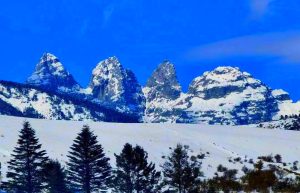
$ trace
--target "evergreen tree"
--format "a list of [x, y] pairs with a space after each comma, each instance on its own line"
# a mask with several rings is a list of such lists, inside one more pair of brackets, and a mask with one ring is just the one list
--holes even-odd
[[2, 169], [1, 171], [2, 167], [1, 162], [0, 163], [0, 193], [3, 187], [2, 182]]
[[116, 169], [114, 173], [114, 177], [112, 181], [112, 187], [116, 193], [155, 193], [159, 192], [159, 186], [158, 186], [161, 174], [155, 170], [155, 164], [151, 163], [148, 163], [147, 158], [148, 160], [148, 155], [146, 151], [142, 147], [138, 146], [133, 147], [127, 143], [124, 147], [120, 155], [115, 155], [116, 159]]
[[[228, 169], [219, 165], [216, 175], [211, 181], [210, 179], [210, 184], [215, 190], [222, 191], [225, 193], [236, 192], [240, 191], [242, 188], [241, 184], [238, 181], [237, 177], [236, 177], [238, 170], [232, 169]], [[219, 176], [218, 172], [219, 173], [223, 173], [223, 175]]]
[[89, 193], [100, 190], [106, 190], [108, 181], [111, 175], [111, 167], [109, 163], [109, 158], [106, 157], [102, 146], [98, 143], [97, 138], [87, 125], [83, 127], [83, 128], [74, 141], [68, 156], [69, 160], [68, 164], [68, 180], [70, 181], [72, 188], [78, 191], [85, 193]]
[[261, 160], [254, 164], [254, 170], [249, 172], [244, 176], [242, 177], [242, 181], [243, 181], [245, 185], [244, 189], [249, 192], [256, 191], [265, 193], [270, 192], [270, 188], [274, 187], [277, 183], [278, 180], [274, 170], [272, 169], [267, 169], [263, 170], [263, 163]]
[[67, 193], [69, 192], [67, 187], [66, 174], [65, 170], [64, 169], [58, 161], [51, 160], [45, 164], [44, 167], [43, 171], [45, 183], [46, 183], [46, 188], [48, 193]]
[[40, 193], [43, 188], [42, 170], [43, 164], [47, 161], [46, 152], [43, 150], [41, 150], [41, 145], [36, 137], [35, 132], [30, 126], [29, 122], [24, 122], [23, 128], [20, 132], [19, 138], [17, 143], [17, 147], [13, 150], [13, 154], [11, 155], [12, 159], [8, 163], [8, 171], [7, 176], [8, 180], [8, 186], [9, 192], [20, 193]]
[[202, 176], [201, 167], [201, 163], [198, 157], [193, 156], [189, 156], [189, 150], [188, 146], [183, 146], [179, 143], [176, 147], [166, 159], [166, 162], [162, 165], [163, 170], [164, 180], [163, 184], [167, 187], [169, 192], [184, 193], [196, 193], [200, 191], [201, 184], [200, 177]]

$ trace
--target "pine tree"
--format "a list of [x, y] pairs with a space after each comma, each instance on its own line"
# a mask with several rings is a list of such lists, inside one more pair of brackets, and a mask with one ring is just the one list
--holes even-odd
[[114, 177], [112, 181], [112, 187], [116, 193], [158, 193], [159, 189], [158, 185], [160, 178], [160, 172], [155, 171], [155, 164], [151, 163], [148, 163], [147, 158], [148, 160], [148, 155], [146, 151], [142, 147], [138, 146], [134, 147], [127, 143], [124, 147], [120, 155], [115, 155], [116, 159], [116, 169], [114, 172]]
[[[213, 179], [210, 180], [210, 184], [215, 190], [222, 191], [225, 193], [234, 192], [239, 192], [242, 188], [241, 184], [238, 181], [237, 177], [236, 177], [238, 170], [232, 169], [228, 169], [219, 165], [216, 175]], [[219, 173], [223, 173], [224, 174], [220, 176]]]
[[166, 156], [166, 162], [162, 165], [163, 171], [164, 180], [163, 184], [167, 187], [169, 192], [188, 193], [195, 193], [199, 192], [201, 184], [200, 177], [202, 176], [201, 167], [201, 163], [197, 157], [189, 155], [189, 150], [188, 146], [183, 146], [179, 143], [167, 158]]
[[0, 193], [3, 187], [1, 186], [3, 186], [2, 183], [2, 166], [0, 161]]
[[111, 167], [109, 163], [109, 158], [106, 157], [102, 146], [98, 143], [97, 138], [87, 125], [83, 127], [83, 128], [74, 141], [68, 156], [69, 160], [68, 164], [68, 179], [75, 190], [85, 193], [89, 193], [100, 190], [106, 190], [107, 188], [108, 181], [111, 175]]
[[258, 168], [255, 168], [255, 170], [251, 171], [241, 178], [245, 185], [245, 191], [250, 192], [258, 191], [259, 192], [270, 192], [269, 189], [275, 186], [278, 180], [276, 175], [275, 174], [274, 170], [269, 169], [267, 170], [262, 170]]
[[44, 176], [44, 180], [46, 184], [46, 188], [48, 193], [67, 193], [69, 192], [67, 187], [66, 174], [65, 170], [64, 169], [58, 161], [50, 160], [44, 165], [43, 172]]
[[43, 188], [42, 170], [43, 164], [47, 161], [46, 152], [43, 150], [41, 150], [41, 145], [35, 134], [35, 132], [30, 126], [29, 122], [24, 122], [23, 128], [20, 132], [19, 138], [17, 143], [17, 147], [13, 150], [12, 159], [8, 163], [8, 171], [7, 176], [8, 180], [8, 186], [9, 192], [20, 193], [40, 193]]

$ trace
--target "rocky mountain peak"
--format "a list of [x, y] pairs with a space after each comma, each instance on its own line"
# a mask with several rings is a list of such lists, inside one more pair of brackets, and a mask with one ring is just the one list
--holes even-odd
[[282, 101], [291, 100], [290, 96], [288, 95], [290, 94], [285, 91], [281, 89], [277, 89], [272, 91], [272, 96], [279, 101]]
[[89, 88], [93, 96], [97, 100], [115, 107], [120, 111], [127, 111], [131, 113], [135, 113], [139, 116], [142, 116], [145, 106], [145, 99], [143, 94], [142, 89], [135, 76], [133, 72], [124, 68], [116, 57], [110, 57], [104, 60], [99, 63], [93, 71], [91, 80]]
[[170, 99], [175, 99], [179, 97], [181, 93], [182, 92], [181, 87], [177, 79], [177, 77], [174, 65], [170, 62], [170, 61], [166, 60], [160, 64], [148, 80], [146, 86], [145, 91], [150, 90], [152, 90], [147, 94], [148, 96], [148, 100], [152, 100], [157, 97], [160, 97]]
[[177, 79], [176, 71], [174, 65], [169, 61], [165, 60], [156, 68], [152, 74], [152, 76], [148, 79], [146, 87], [143, 89], [146, 99], [146, 108], [144, 120], [147, 122], [176, 122], [180, 123], [184, 122], [188, 122], [186, 115], [181, 106], [185, 104], [182, 100], [184, 95], [182, 92], [181, 87]]
[[35, 70], [31, 76], [27, 79], [26, 83], [32, 85], [45, 88], [48, 89], [57, 91], [58, 90], [64, 90], [77, 89], [80, 87], [78, 83], [74, 80], [73, 76], [66, 70], [58, 58], [54, 55], [50, 53], [44, 53], [39, 62], [36, 66]]
[[96, 67], [94, 69], [92, 73], [92, 78], [90, 83], [90, 87], [93, 89], [95, 87], [99, 85], [103, 85], [104, 83], [103, 81], [113, 78], [116, 74], [113, 73], [117, 73], [119, 74], [124, 70], [117, 57], [113, 56], [114, 57], [110, 57], [98, 63]]
[[260, 86], [265, 86], [258, 80], [253, 78], [249, 73], [240, 71], [240, 69], [235, 67], [230, 67], [219, 67], [211, 71], [206, 72], [201, 76], [194, 79], [190, 85], [188, 93], [207, 99], [216, 98], [221, 98], [233, 92], [241, 92], [248, 87], [256, 88]]

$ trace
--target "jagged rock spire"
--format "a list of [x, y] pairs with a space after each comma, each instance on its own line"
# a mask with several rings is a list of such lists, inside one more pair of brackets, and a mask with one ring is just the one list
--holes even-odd
[[152, 75], [148, 80], [146, 86], [143, 90], [146, 98], [146, 102], [145, 121], [150, 122], [188, 122], [185, 120], [186, 114], [182, 108], [178, 108], [178, 103], [182, 101], [180, 99], [183, 94], [179, 82], [178, 82], [174, 65], [169, 61], [165, 60], [155, 69]]
[[165, 98], [174, 99], [178, 98], [182, 92], [181, 87], [177, 79], [177, 77], [174, 65], [169, 61], [165, 60], [157, 67], [150, 78], [148, 80], [146, 86], [150, 91], [150, 93], [148, 93], [148, 100], [152, 100], [157, 97], [161, 97]]
[[138, 82], [133, 72], [129, 70], [123, 68], [117, 57], [110, 57], [102, 61], [96, 66], [92, 73], [92, 76], [89, 88], [95, 98], [100, 101], [110, 105], [114, 106], [119, 110], [123, 111], [127, 111], [131, 113], [136, 113], [137, 115], [142, 117], [145, 107], [145, 99], [143, 94], [141, 85]]

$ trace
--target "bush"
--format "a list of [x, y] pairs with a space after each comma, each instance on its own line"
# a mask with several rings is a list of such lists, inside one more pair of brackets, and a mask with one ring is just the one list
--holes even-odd
[[259, 159], [266, 162], [274, 162], [273, 157], [272, 155], [267, 155], [269, 156], [259, 156], [258, 159]]
[[274, 157], [276, 162], [279, 163], [283, 162], [282, 161], [282, 156], [280, 154], [276, 154]]

